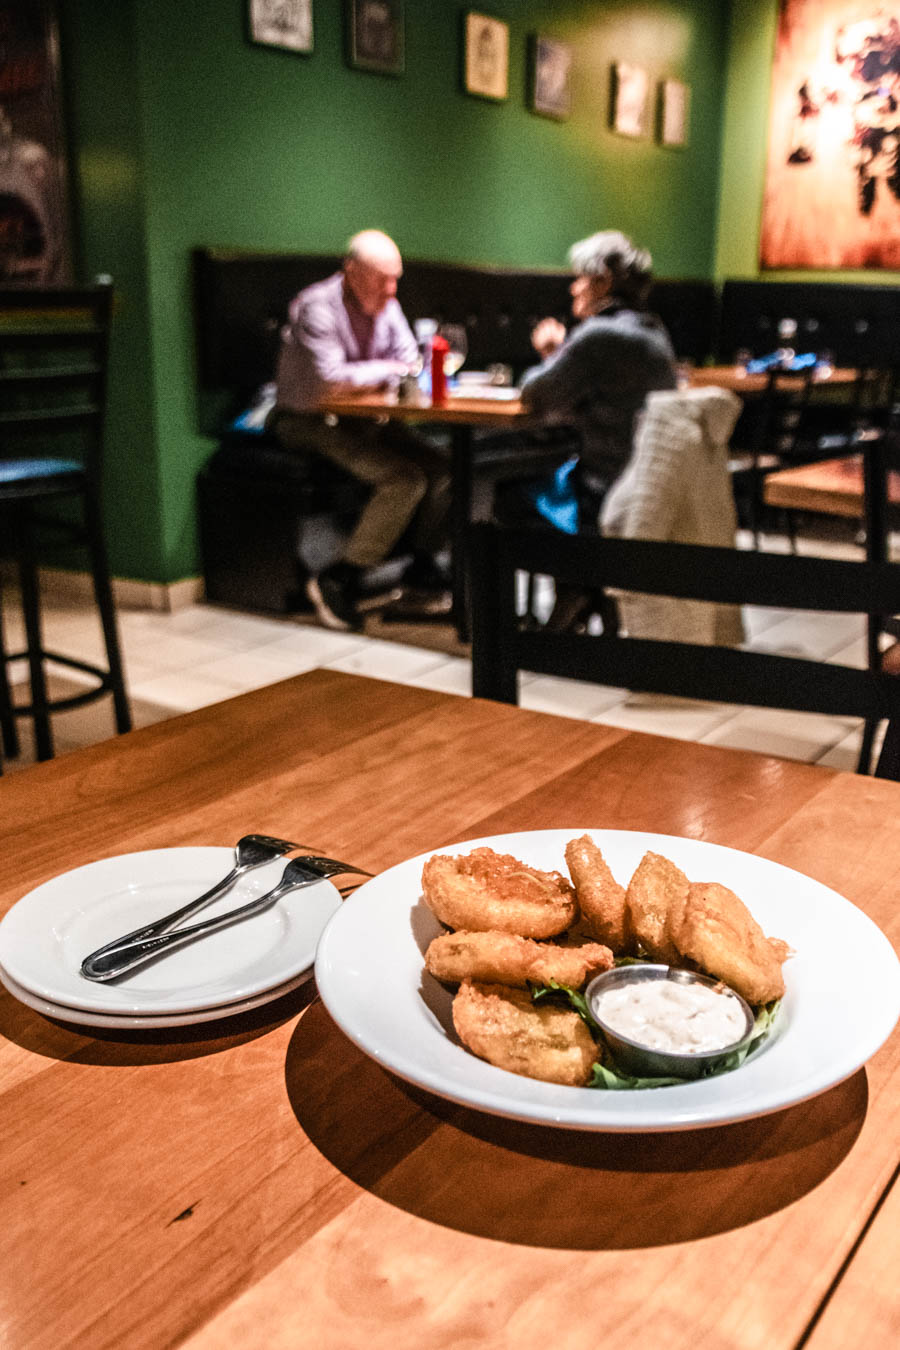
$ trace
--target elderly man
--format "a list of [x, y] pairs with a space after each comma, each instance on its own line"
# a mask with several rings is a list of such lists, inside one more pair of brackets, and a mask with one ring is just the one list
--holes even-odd
[[403, 264], [396, 244], [382, 232], [368, 229], [350, 239], [342, 270], [300, 292], [290, 304], [288, 322], [283, 331], [276, 375], [277, 403], [268, 423], [281, 443], [290, 448], [312, 449], [371, 487], [372, 493], [338, 561], [307, 581], [306, 589], [320, 622], [331, 629], [357, 630], [363, 625], [358, 607], [364, 571], [385, 560], [412, 522], [413, 562], [403, 581], [432, 591], [443, 582], [433, 557], [445, 544], [451, 482], [446, 461], [435, 448], [398, 422], [379, 423], [369, 419], [324, 417], [315, 410], [324, 395], [385, 388], [418, 367], [419, 355], [415, 340], [395, 295]]

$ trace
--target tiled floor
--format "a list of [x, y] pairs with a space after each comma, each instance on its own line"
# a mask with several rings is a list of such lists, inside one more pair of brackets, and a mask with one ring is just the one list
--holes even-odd
[[[197, 604], [171, 615], [131, 610], [120, 611], [120, 628], [135, 725], [146, 725], [319, 666], [358, 673], [462, 695], [471, 693], [470, 664], [466, 658], [356, 635], [336, 634], [286, 618], [268, 617]], [[813, 716], [629, 694], [624, 690], [526, 674], [522, 679], [521, 704], [527, 708], [686, 739], [765, 752], [846, 769], [853, 769], [860, 730], [852, 719]], [[745, 613], [751, 646], [858, 665], [864, 661], [863, 623], [842, 616], [801, 614], [760, 610]], [[49, 647], [88, 660], [101, 657], [103, 641], [92, 605], [48, 605], [45, 611], [45, 635]], [[114, 733], [110, 699], [54, 715], [56, 754], [104, 739]], [[12, 651], [22, 644], [21, 623], [14, 595], [6, 594], [4, 616], [8, 645]], [[4, 765], [7, 772], [17, 771], [34, 761], [26, 724], [22, 720], [23, 756]], [[817, 539], [813, 551], [854, 555], [854, 547], [845, 541], [827, 546]], [[15, 663], [11, 672], [15, 691], [25, 697], [25, 663]], [[69, 675], [53, 677], [57, 690], [72, 686]]]

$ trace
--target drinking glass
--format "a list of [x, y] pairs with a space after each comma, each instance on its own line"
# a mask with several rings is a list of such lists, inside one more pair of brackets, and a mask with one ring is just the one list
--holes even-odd
[[444, 366], [448, 378], [453, 378], [464, 363], [467, 355], [467, 334], [464, 325], [458, 324], [441, 324], [438, 330], [439, 334], [448, 344], [449, 349], [445, 357]]

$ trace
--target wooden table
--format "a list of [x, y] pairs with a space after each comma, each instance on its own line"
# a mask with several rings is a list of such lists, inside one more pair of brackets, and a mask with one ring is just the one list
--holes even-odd
[[[713, 386], [728, 389], [744, 397], [764, 393], [768, 385], [769, 377], [767, 372], [751, 374], [734, 365], [692, 367], [690, 373], [690, 387], [702, 387]], [[824, 389], [833, 386], [844, 386], [853, 384], [859, 379], [859, 372], [853, 368], [835, 368], [828, 376], [814, 377], [814, 387]], [[799, 389], [803, 385], [803, 373], [781, 372], [778, 376], [779, 388], [789, 389], [792, 383]]]
[[453, 565], [453, 612], [458, 634], [463, 641], [467, 640], [469, 628], [467, 592], [466, 539], [472, 511], [472, 467], [473, 433], [476, 428], [515, 429], [533, 419], [533, 415], [524, 410], [519, 399], [495, 399], [450, 395], [445, 403], [435, 406], [427, 402], [399, 402], [395, 392], [370, 392], [360, 395], [335, 397], [322, 400], [318, 406], [323, 413], [344, 417], [389, 418], [412, 424], [428, 424], [448, 426], [451, 436], [451, 534]]
[[[768, 504], [789, 509], [805, 510], [860, 520], [864, 514], [864, 472], [862, 455], [857, 454], [783, 469], [767, 474], [765, 479], [764, 498]], [[900, 504], [900, 472], [890, 471], [887, 476], [889, 502], [893, 505]]]
[[[417, 1350], [469, 1346], [685, 1350], [832, 1350], [893, 1344], [899, 1324], [897, 1164], [900, 1111], [900, 1038], [896, 1034], [860, 1072], [814, 1100], [753, 1122], [673, 1135], [599, 1135], [540, 1128], [478, 1114], [403, 1085], [345, 1040], [308, 986], [250, 1014], [193, 1028], [128, 1034], [64, 1026], [0, 996], [0, 1089], [3, 1111], [0, 1339], [6, 1350], [145, 1350], [187, 1345], [194, 1350]], [[508, 830], [593, 824], [683, 834], [749, 850], [807, 872], [859, 904], [895, 941], [899, 938], [900, 784], [320, 670], [0, 779], [0, 911], [45, 878], [103, 855], [166, 845], [232, 842], [248, 828], [304, 839], [377, 870], [455, 840]]]

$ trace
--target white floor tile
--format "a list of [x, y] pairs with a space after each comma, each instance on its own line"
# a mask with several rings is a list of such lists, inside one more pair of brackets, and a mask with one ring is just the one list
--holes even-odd
[[725, 723], [735, 715], [735, 708], [730, 705], [683, 700], [656, 699], [648, 695], [633, 695], [628, 700], [608, 709], [590, 720], [600, 723], [683, 740], [704, 740], [708, 733]]
[[424, 673], [409, 679], [408, 683], [420, 687], [446, 693], [470, 696], [472, 683], [471, 662], [463, 658], [452, 658]]
[[446, 656], [439, 652], [372, 639], [349, 655], [324, 663], [327, 668], [377, 678], [400, 681], [414, 678], [436, 668], [446, 662]]
[[626, 698], [626, 690], [575, 680], [549, 676], [535, 676], [520, 686], [520, 705], [531, 710], [586, 720], [596, 719], [606, 710], [619, 704]]
[[314, 659], [316, 665], [323, 665], [330, 661], [364, 650], [370, 641], [360, 634], [336, 632], [309, 625], [288, 624], [281, 631], [281, 635], [275, 639], [268, 641], [258, 649], [260, 653], [279, 655], [283, 652], [290, 654], [300, 654], [303, 659]]
[[192, 677], [199, 680], [210, 680], [228, 685], [243, 692], [269, 685], [314, 668], [320, 664], [314, 655], [285, 652], [274, 654], [263, 648], [258, 651], [236, 652], [192, 668]]
[[131, 693], [134, 700], [168, 708], [173, 715], [213, 704], [235, 696], [240, 690], [238, 685], [208, 678], [202, 679], [185, 672], [168, 672], [133, 687]]
[[858, 639], [864, 632], [864, 621], [857, 615], [807, 612], [792, 613], [771, 626], [747, 644], [753, 650], [775, 652], [818, 660], [826, 659]]
[[809, 762], [819, 761], [823, 755], [851, 732], [854, 726], [854, 719], [822, 716], [782, 710], [744, 708], [722, 725], [697, 738], [703, 742], [732, 748], [755, 750], [762, 753]]
[[202, 637], [183, 637], [176, 633], [148, 631], [129, 636], [126, 642], [126, 656], [131, 655], [144, 662], [152, 660], [160, 671], [189, 671], [195, 667], [221, 658], [228, 649]]

